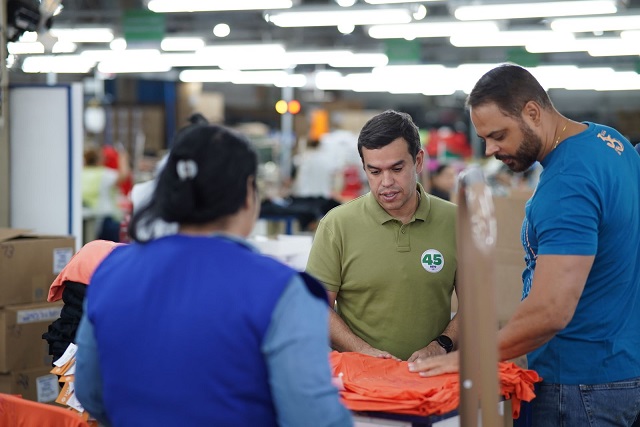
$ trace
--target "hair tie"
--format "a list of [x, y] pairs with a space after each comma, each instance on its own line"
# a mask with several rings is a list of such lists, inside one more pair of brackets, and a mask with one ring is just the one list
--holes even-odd
[[198, 169], [197, 163], [193, 160], [189, 159], [190, 160], [180, 160], [177, 162], [176, 169], [178, 175], [181, 180], [184, 181], [189, 179], [193, 179], [197, 175]]

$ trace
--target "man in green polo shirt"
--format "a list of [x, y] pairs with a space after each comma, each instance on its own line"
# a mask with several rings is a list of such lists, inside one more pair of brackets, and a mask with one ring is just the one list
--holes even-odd
[[328, 292], [330, 305], [336, 307], [330, 318], [330, 335], [332, 348], [339, 351], [353, 351], [380, 357], [413, 361], [451, 351], [457, 343], [457, 319], [451, 317], [451, 298], [455, 286], [456, 262], [456, 208], [454, 204], [429, 195], [417, 181], [425, 156], [420, 144], [418, 129], [408, 114], [390, 110], [371, 118], [362, 129], [358, 139], [358, 147], [371, 192], [331, 210], [320, 222], [316, 232], [306, 271], [323, 282]]

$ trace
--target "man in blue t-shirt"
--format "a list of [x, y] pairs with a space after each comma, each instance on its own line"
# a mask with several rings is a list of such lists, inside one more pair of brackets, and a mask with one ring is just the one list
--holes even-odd
[[[640, 158], [629, 141], [613, 128], [593, 123], [572, 121], [559, 113], [538, 81], [526, 69], [506, 63], [486, 73], [476, 84], [467, 101], [477, 134], [486, 142], [486, 153], [503, 162], [514, 172], [524, 171], [538, 160], [544, 168], [535, 192], [526, 205], [521, 237], [525, 252], [526, 268], [523, 274], [523, 300], [510, 320], [498, 334], [499, 356], [504, 361], [527, 353], [530, 366], [544, 379], [536, 388], [536, 397], [532, 404], [533, 426], [632, 426], [640, 417], [640, 241]], [[458, 359], [454, 353], [410, 364], [410, 369], [429, 376], [458, 369]]]

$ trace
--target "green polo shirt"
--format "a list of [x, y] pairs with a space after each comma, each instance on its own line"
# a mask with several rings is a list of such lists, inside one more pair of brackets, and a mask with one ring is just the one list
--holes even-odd
[[405, 361], [413, 352], [424, 347], [439, 335], [449, 323], [451, 314], [451, 301], [457, 264], [455, 227], [456, 221], [456, 205], [429, 195], [418, 183], [421, 198], [417, 211], [408, 224], [403, 224], [388, 214], [370, 193], [331, 210], [320, 222], [316, 232], [306, 271], [320, 280], [329, 291], [337, 292], [337, 312], [354, 333], [376, 349], [387, 351]]

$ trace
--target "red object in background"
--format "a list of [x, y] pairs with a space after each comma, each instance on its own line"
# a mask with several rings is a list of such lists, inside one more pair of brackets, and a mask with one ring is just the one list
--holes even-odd
[[341, 193], [341, 197], [346, 200], [354, 199], [360, 196], [362, 191], [362, 183], [360, 179], [360, 176], [358, 167], [354, 165], [349, 165], [345, 167], [343, 172], [344, 184], [343, 189]]
[[[113, 169], [118, 170], [119, 154], [117, 150], [113, 146], [109, 145], [104, 145], [102, 153], [103, 157], [103, 164], [107, 167]], [[133, 180], [131, 174], [123, 181], [119, 185], [120, 191], [125, 196], [129, 194], [133, 186]]]
[[[428, 136], [428, 140], [426, 144], [426, 150], [428, 155], [432, 158], [437, 158], [442, 154], [447, 154], [457, 156], [461, 158], [466, 158], [471, 156], [472, 152], [470, 144], [466, 134], [459, 132], [455, 132], [451, 130], [444, 131], [440, 130], [430, 130]], [[446, 152], [441, 152], [442, 149]]]

